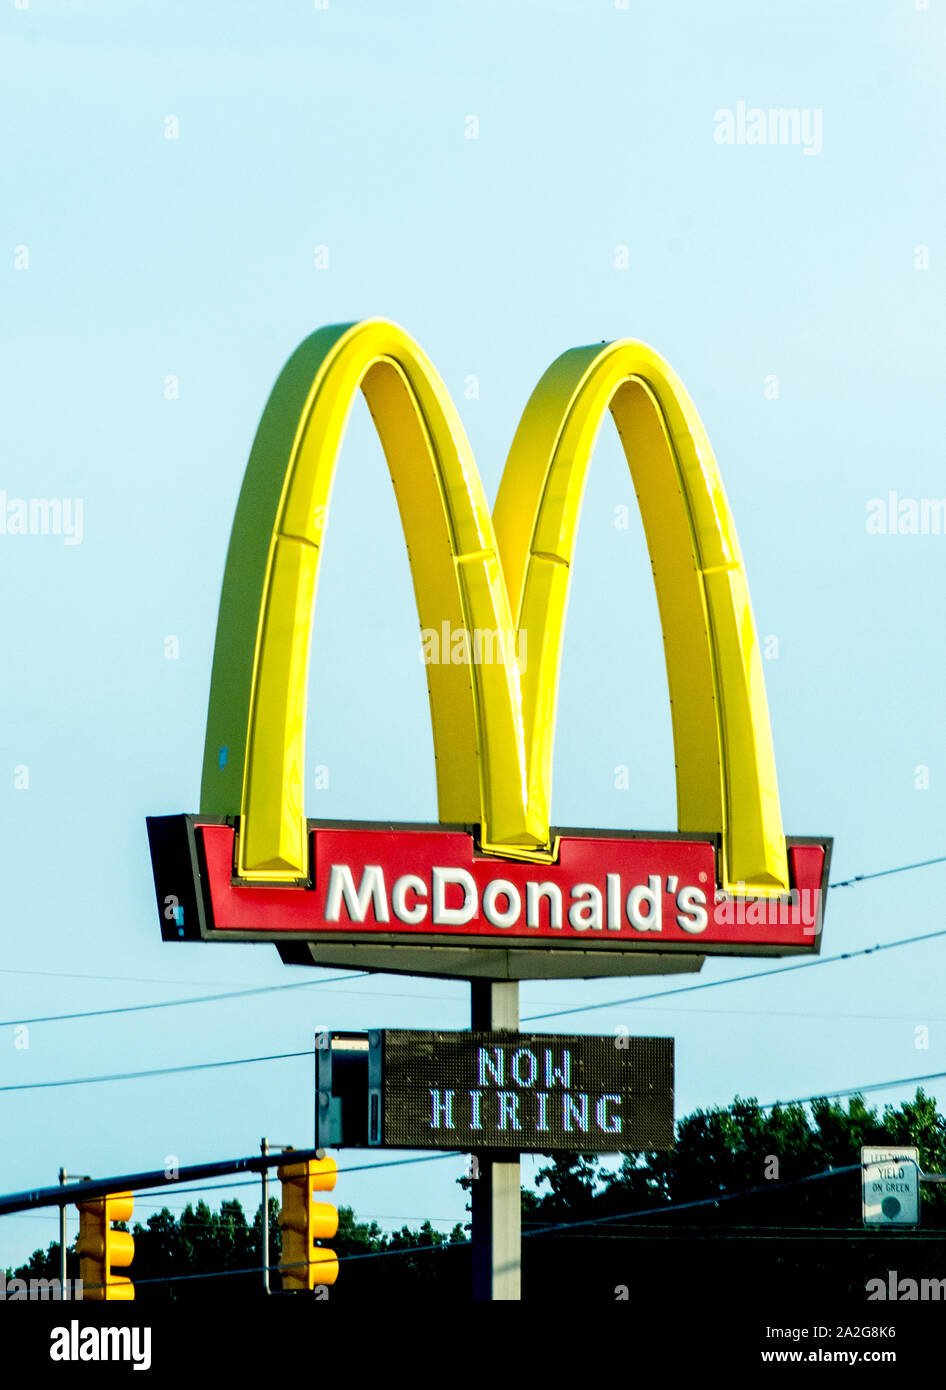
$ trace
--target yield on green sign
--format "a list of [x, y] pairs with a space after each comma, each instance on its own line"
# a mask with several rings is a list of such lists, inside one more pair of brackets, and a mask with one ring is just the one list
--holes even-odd
[[890, 1225], [919, 1225], [919, 1181], [920, 1177], [919, 1152], [916, 1147], [880, 1147], [866, 1146], [861, 1149], [863, 1192], [863, 1220], [865, 1224]]

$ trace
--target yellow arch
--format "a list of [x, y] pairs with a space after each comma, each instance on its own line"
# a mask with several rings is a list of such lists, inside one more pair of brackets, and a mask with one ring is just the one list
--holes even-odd
[[[445, 386], [419, 347], [394, 324], [376, 320], [324, 329], [308, 338], [291, 357], [273, 389], [255, 439], [237, 509], [226, 566], [214, 658], [201, 796], [204, 814], [241, 814], [237, 872], [248, 879], [292, 882], [307, 874], [306, 826], [303, 801], [306, 676], [321, 540], [339, 447], [355, 393], [360, 385], [375, 420], [397, 496], [422, 627], [511, 631], [512, 624], [487, 506], [468, 441]], [[466, 665], [430, 663], [427, 670], [436, 757], [439, 813], [443, 821], [481, 824], [496, 843], [526, 853], [547, 844], [548, 817], [528, 814], [518, 671], [513, 663]]]
[[788, 887], [787, 870], [761, 664], [735, 531], [708, 441], [684, 388], [654, 352], [631, 341], [574, 350], [561, 356], [538, 383], [517, 432], [497, 501], [494, 529], [463, 426], [435, 369], [414, 342], [392, 323], [371, 320], [319, 330], [296, 349], [276, 383], [260, 423], [238, 503], [226, 565], [215, 649], [201, 795], [202, 814], [240, 815], [237, 871], [248, 880], [294, 882], [308, 873], [303, 783], [307, 664], [321, 541], [338, 451], [355, 391], [362, 388], [378, 430], [399, 504], [422, 628], [508, 632], [515, 625], [527, 632], [528, 668], [522, 674], [508, 646], [505, 662], [427, 665], [441, 821], [479, 824], [485, 850], [545, 859], [551, 854], [549, 814], [556, 691], [570, 564], [587, 467], [601, 419], [609, 405], [624, 440], [644, 516], [664, 630], [673, 712], [680, 828], [720, 834], [725, 883], [766, 891]]
[[737, 535], [715, 458], [696, 410], [681, 381], [653, 350], [637, 342], [626, 340], [568, 351], [553, 363], [532, 393], [513, 442], [492, 517], [513, 613], [527, 636], [528, 664], [522, 675], [526, 760], [537, 801], [551, 785], [557, 684], [571, 563], [588, 467], [601, 421], [609, 407], [619, 432], [637, 493], [652, 566], [664, 638], [675, 752], [679, 830], [720, 834], [723, 883], [771, 891], [788, 887], [787, 864], [761, 658]]

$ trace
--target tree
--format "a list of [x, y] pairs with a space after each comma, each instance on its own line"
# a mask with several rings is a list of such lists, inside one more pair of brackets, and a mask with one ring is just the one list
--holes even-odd
[[[863, 1300], [866, 1278], [886, 1271], [894, 1259], [917, 1276], [935, 1275], [942, 1262], [938, 1242], [922, 1243], [908, 1228], [864, 1231], [859, 1168], [862, 1145], [917, 1145], [923, 1172], [946, 1172], [946, 1122], [933, 1101], [919, 1089], [914, 1100], [878, 1113], [855, 1094], [846, 1105], [826, 1098], [762, 1110], [754, 1099], [736, 1099], [730, 1107], [700, 1110], [678, 1122], [675, 1146], [670, 1152], [625, 1154], [618, 1172], [593, 1168], [586, 1155], [561, 1155], [538, 1175], [550, 1191], [523, 1195], [526, 1228], [566, 1222], [559, 1231], [526, 1242], [524, 1285], [536, 1296], [550, 1296], [549, 1272], [564, 1260], [568, 1246], [595, 1236], [595, 1261], [589, 1265], [600, 1293], [627, 1285], [628, 1271], [646, 1265], [649, 1284], [673, 1278], [683, 1263], [689, 1283], [713, 1288], [728, 1280], [771, 1301], [804, 1289]], [[939, 1185], [922, 1188], [922, 1229], [946, 1229], [946, 1194]], [[593, 1225], [567, 1227], [591, 1219]]]
[[[754, 1099], [737, 1099], [729, 1106], [698, 1110], [678, 1122], [675, 1147], [667, 1153], [626, 1153], [617, 1171], [602, 1167], [592, 1154], [557, 1154], [539, 1172], [536, 1190], [522, 1191], [524, 1298], [559, 1298], [565, 1269], [581, 1269], [581, 1291], [594, 1298], [615, 1298], [614, 1289], [638, 1287], [644, 1270], [646, 1288], [676, 1287], [685, 1268], [687, 1288], [728, 1288], [758, 1293], [774, 1305], [803, 1289], [809, 1297], [844, 1295], [863, 1304], [866, 1280], [894, 1267], [914, 1278], [943, 1277], [942, 1242], [928, 1239], [930, 1232], [946, 1231], [946, 1185], [924, 1185], [922, 1192], [922, 1238], [907, 1229], [864, 1230], [861, 1217], [860, 1150], [863, 1145], [917, 1146], [923, 1171], [946, 1173], [946, 1122], [932, 1099], [919, 1089], [913, 1099], [879, 1113], [856, 1094], [846, 1104], [826, 1098], [762, 1110]], [[240, 1202], [230, 1199], [215, 1212], [202, 1200], [175, 1217], [166, 1207], [136, 1225], [133, 1277], [139, 1301], [202, 1299], [211, 1294], [262, 1295], [262, 1206], [249, 1224]], [[338, 1254], [343, 1270], [329, 1297], [342, 1302], [422, 1292], [425, 1302], [467, 1300], [470, 1292], [471, 1252], [459, 1222], [447, 1236], [428, 1221], [387, 1234], [374, 1222], [359, 1222], [351, 1207], [340, 1206], [338, 1234], [328, 1243]], [[14, 1272], [19, 1279], [58, 1277], [58, 1245], [55, 1241]], [[279, 1293], [279, 1202], [270, 1198], [270, 1288]], [[69, 1252], [69, 1277], [79, 1273], [74, 1249]], [[467, 1192], [475, 1179], [459, 1179]]]

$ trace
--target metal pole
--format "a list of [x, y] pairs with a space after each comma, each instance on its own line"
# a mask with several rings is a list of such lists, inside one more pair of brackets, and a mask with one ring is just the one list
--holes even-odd
[[[59, 1245], [60, 1249], [59, 1262], [60, 1284], [60, 1297], [64, 1299], [73, 1297], [73, 1291], [69, 1289], [67, 1281], [66, 1234], [66, 1201], [62, 1199], [59, 1203]], [[62, 1166], [59, 1171], [59, 1185], [62, 1190], [68, 1183], [85, 1182], [90, 1180], [87, 1175], [69, 1175]]]
[[[521, 1186], [519, 1157], [495, 1159], [482, 1152], [473, 1154], [471, 1193], [472, 1222], [473, 1294], [474, 1300], [519, 1301], [521, 1296]], [[517, 1033], [519, 1028], [519, 981], [471, 980], [471, 1027], [475, 1030], [497, 1030]]]
[[284, 1153], [292, 1151], [292, 1145], [270, 1145], [267, 1137], [260, 1139], [260, 1146], [263, 1163], [261, 1170], [262, 1194], [262, 1239], [263, 1247], [262, 1254], [263, 1288], [266, 1295], [271, 1294], [270, 1281], [269, 1240], [270, 1226], [269, 1203], [269, 1165], [267, 1161], [271, 1149]]
[[[269, 1276], [269, 1184], [268, 1167], [264, 1165], [261, 1171], [262, 1191], [262, 1261], [264, 1294], [270, 1294]], [[264, 1136], [260, 1142], [261, 1153], [264, 1159], [268, 1156], [268, 1141]]]
[[[64, 1200], [59, 1207], [59, 1232], [60, 1254], [59, 1264], [60, 1274], [60, 1298], [64, 1299], [66, 1295], [66, 1208]], [[59, 1182], [61, 1187], [65, 1188], [67, 1177], [66, 1170], [61, 1167], [59, 1171]]]

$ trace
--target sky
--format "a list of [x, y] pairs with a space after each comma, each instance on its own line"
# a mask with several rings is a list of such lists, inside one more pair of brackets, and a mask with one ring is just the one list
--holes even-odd
[[[465, 983], [284, 967], [270, 945], [161, 943], [144, 818], [196, 809], [216, 616], [230, 524], [257, 421], [283, 361], [319, 325], [382, 315], [404, 326], [433, 360], [457, 403], [491, 501], [522, 408], [545, 367], [569, 346], [628, 336], [651, 344], [681, 376], [709, 432], [737, 524], [759, 635], [769, 640], [765, 672], [786, 832], [834, 837], [833, 881], [946, 855], [942, 596], [946, 534], [878, 533], [874, 503], [946, 497], [938, 416], [942, 382], [944, 13], [935, 3], [699, 0], [519, 0], [120, 4], [115, 0], [18, 0], [0, 18], [2, 140], [0, 499], [58, 499], [74, 522], [71, 535], [0, 535], [5, 675], [0, 682], [0, 1089], [4, 1121], [0, 1191], [54, 1184], [59, 1169], [97, 1176], [251, 1154], [262, 1137], [303, 1148], [312, 1142], [312, 1074], [306, 1059], [98, 1084], [47, 1088], [50, 1081], [308, 1049], [316, 1028], [468, 1027]], [[676, 1038], [676, 1115], [750, 1096], [769, 1103], [946, 1070], [945, 942], [933, 942], [656, 1002], [607, 1005], [678, 984], [729, 980], [773, 963], [708, 959], [699, 978], [524, 983], [521, 1015], [602, 1004], [551, 1023], [563, 1031], [646, 1033]], [[310, 667], [306, 813], [323, 818], [437, 820], [432, 739], [408, 564], [380, 446], [359, 400], [343, 446], [321, 571]], [[562, 665], [552, 811], [557, 825], [675, 830], [671, 720], [656, 603], [628, 469], [611, 426], [602, 429], [584, 502]], [[829, 892], [822, 949], [829, 956], [940, 929], [946, 864]], [[465, 1217], [460, 1158], [340, 1176], [334, 1197], [387, 1228], [429, 1217], [444, 1230]], [[24, 1020], [305, 980], [313, 987], [254, 998], [14, 1027]], [[57, 1237], [51, 1210], [0, 1222], [0, 1268]], [[797, 108], [804, 142], [748, 143], [746, 111]], [[135, 1217], [196, 1198], [142, 1196]], [[916, 1088], [895, 1084], [870, 1099], [897, 1105]]]

